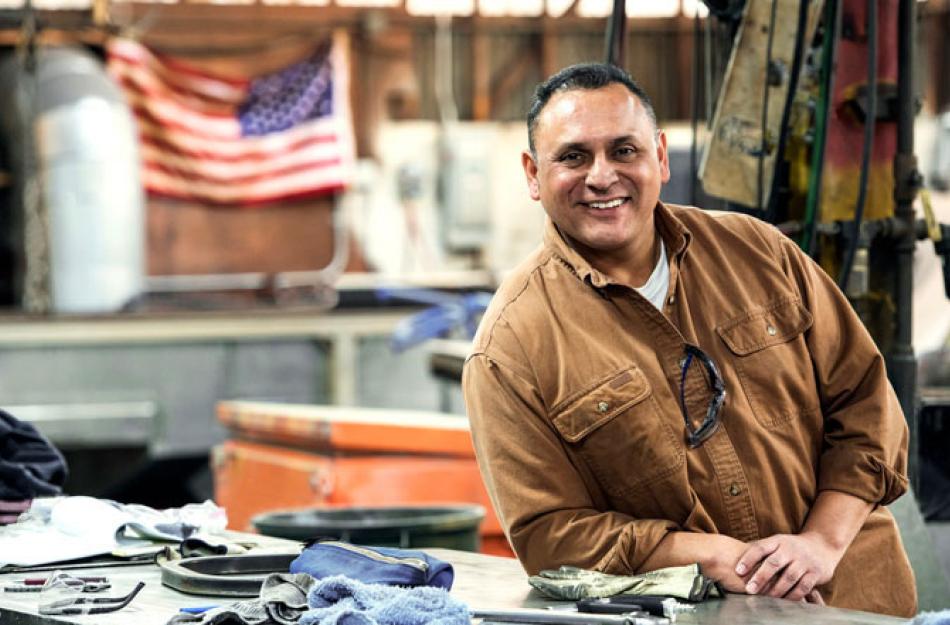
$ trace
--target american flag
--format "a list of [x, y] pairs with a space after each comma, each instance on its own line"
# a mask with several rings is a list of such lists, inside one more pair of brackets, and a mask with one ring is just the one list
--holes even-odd
[[182, 60], [156, 54], [136, 41], [115, 38], [107, 46], [107, 69], [125, 92], [138, 124], [144, 185], [149, 194], [219, 205], [254, 205], [331, 193], [345, 187], [353, 176], [354, 144], [348, 104], [345, 40], [338, 36], [320, 46], [308, 58], [278, 72], [248, 79], [213, 75]]

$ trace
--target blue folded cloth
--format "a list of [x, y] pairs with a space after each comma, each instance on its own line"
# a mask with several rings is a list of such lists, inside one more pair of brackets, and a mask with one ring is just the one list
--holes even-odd
[[915, 617], [911, 623], [911, 625], [950, 625], [950, 609], [933, 612], [922, 612]]
[[453, 597], [444, 589], [427, 587], [404, 588], [377, 584], [365, 584], [341, 575], [320, 580], [308, 593], [308, 604], [311, 609], [300, 615], [299, 625], [470, 625], [470, 615], [468, 606]]
[[337, 574], [369, 584], [383, 584], [395, 586], [430, 586], [450, 590], [454, 579], [454, 570], [450, 564], [419, 551], [384, 547], [356, 545], [339, 541], [327, 541], [315, 543], [306, 548], [290, 565], [290, 573], [307, 573], [319, 580]]

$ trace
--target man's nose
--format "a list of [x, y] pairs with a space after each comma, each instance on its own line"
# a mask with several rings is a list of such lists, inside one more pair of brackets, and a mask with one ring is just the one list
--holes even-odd
[[593, 160], [587, 174], [585, 182], [590, 188], [601, 190], [606, 190], [618, 179], [616, 171], [612, 163], [604, 156], [598, 155]]

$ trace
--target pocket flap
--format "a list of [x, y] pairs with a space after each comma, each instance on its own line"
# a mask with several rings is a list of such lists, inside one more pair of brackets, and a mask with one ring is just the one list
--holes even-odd
[[553, 422], [563, 438], [572, 443], [580, 441], [591, 432], [614, 418], [623, 411], [650, 396], [651, 388], [640, 368], [633, 367], [610, 377], [576, 399], [569, 400], [561, 409], [555, 410]]
[[799, 299], [778, 301], [765, 308], [757, 309], [729, 321], [716, 328], [717, 332], [732, 352], [740, 356], [747, 355], [771, 346], [786, 342], [808, 329], [813, 324], [813, 317], [802, 305]]

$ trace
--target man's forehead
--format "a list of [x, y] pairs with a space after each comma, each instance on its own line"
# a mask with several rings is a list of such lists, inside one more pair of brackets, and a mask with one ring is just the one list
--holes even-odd
[[639, 110], [644, 108], [639, 98], [625, 86], [621, 83], [610, 83], [604, 86], [596, 88], [570, 87], [564, 87], [555, 91], [542, 110], [541, 114], [564, 107], [576, 108], [584, 105], [609, 99], [617, 103], [623, 102], [633, 110]]
[[654, 124], [638, 97], [621, 84], [614, 83], [598, 89], [575, 88], [555, 92], [539, 115], [536, 130], [536, 140], [543, 143], [566, 144], [613, 141], [626, 137], [647, 137], [655, 132]]

